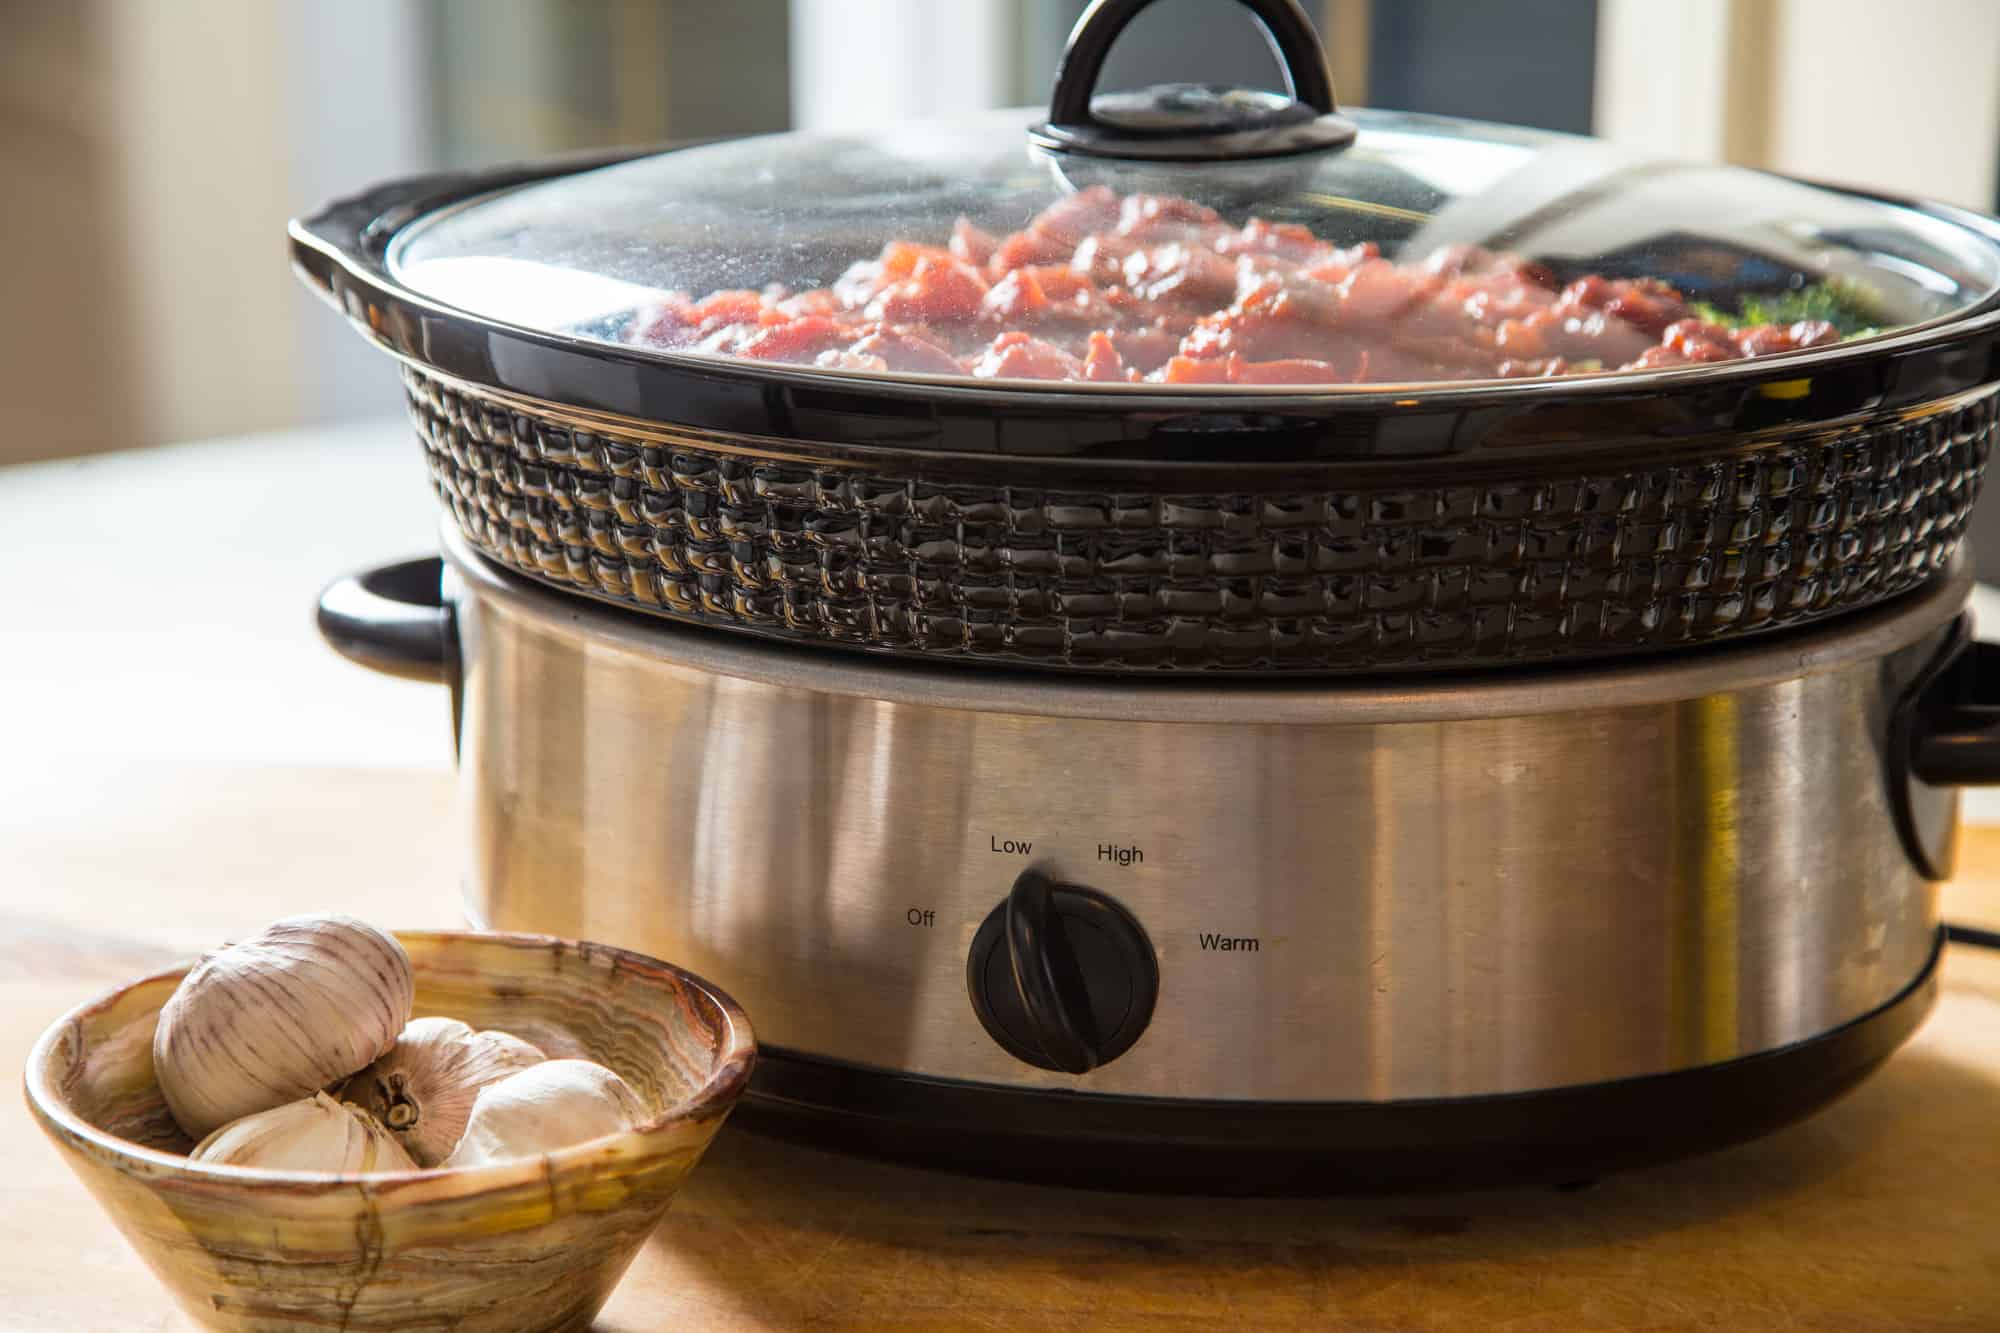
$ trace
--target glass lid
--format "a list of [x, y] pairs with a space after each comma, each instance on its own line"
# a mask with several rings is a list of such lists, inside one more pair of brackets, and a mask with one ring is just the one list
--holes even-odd
[[1189, 86], [1090, 96], [1103, 48], [1142, 0], [1095, 5], [1073, 36], [1052, 109], [996, 112], [967, 122], [902, 126], [876, 136], [775, 135], [666, 152], [481, 196], [406, 226], [389, 247], [390, 270], [410, 291], [488, 321], [655, 355], [782, 364], [802, 374], [1116, 388], [1365, 388], [1661, 370], [1825, 348], [1948, 317], [1986, 299], [2000, 282], [1995, 246], [1941, 213], [1739, 169], [1664, 162], [1591, 139], [1389, 112], [1338, 111], [1279, 3], [1250, 4], [1286, 61], [1291, 96]]

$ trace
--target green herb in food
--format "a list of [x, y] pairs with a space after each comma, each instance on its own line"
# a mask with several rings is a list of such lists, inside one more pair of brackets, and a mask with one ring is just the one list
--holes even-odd
[[1732, 328], [1790, 324], [1805, 320], [1826, 321], [1847, 339], [1877, 332], [1882, 320], [1871, 296], [1854, 283], [1838, 279], [1826, 279], [1808, 286], [1773, 294], [1746, 294], [1740, 299], [1737, 311], [1727, 311], [1707, 302], [1690, 302], [1690, 308], [1702, 320]]

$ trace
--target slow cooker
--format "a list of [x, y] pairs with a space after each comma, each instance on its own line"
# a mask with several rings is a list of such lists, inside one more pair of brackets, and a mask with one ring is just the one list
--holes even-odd
[[1759, 1133], [1824, 1103], [1886, 1059], [1932, 1003], [1960, 785], [2000, 776], [1993, 659], [1967, 633], [1964, 530], [1994, 429], [2000, 225], [1963, 211], [1721, 167], [1660, 162], [1592, 139], [1336, 105], [1313, 29], [1291, 2], [1246, 3], [1285, 66], [1286, 94], [1187, 85], [1095, 93], [1103, 53], [1145, 0], [1098, 0], [1073, 33], [1050, 107], [861, 136], [787, 135], [402, 181], [330, 205], [290, 230], [299, 274], [397, 361], [445, 515], [443, 554], [338, 580], [319, 604], [328, 640], [364, 665], [449, 685], [460, 776], [467, 912], [483, 926], [600, 939], [670, 958], [728, 986], [766, 1041], [749, 1107], [759, 1123], [838, 1144], [1018, 1175], [1224, 1191], [1581, 1177]]

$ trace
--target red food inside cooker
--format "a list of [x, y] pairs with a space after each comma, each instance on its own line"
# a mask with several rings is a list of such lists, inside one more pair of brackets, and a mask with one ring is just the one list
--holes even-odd
[[1012, 233], [997, 236], [961, 218], [943, 245], [896, 239], [824, 288], [721, 291], [697, 300], [676, 294], [635, 315], [625, 335], [636, 343], [827, 367], [1054, 381], [1295, 385], [1553, 376], [1597, 369], [1649, 369], [1770, 355], [1839, 340], [1834, 326], [1818, 320], [1733, 328], [1703, 321], [1682, 294], [1663, 282], [1590, 275], [1562, 285], [1540, 265], [1467, 245], [1444, 247], [1414, 262], [1392, 262], [1372, 244], [1339, 248], [1299, 225], [1251, 218], [1238, 227], [1186, 198], [1141, 194], [1120, 197], [1100, 185], [1063, 198]]

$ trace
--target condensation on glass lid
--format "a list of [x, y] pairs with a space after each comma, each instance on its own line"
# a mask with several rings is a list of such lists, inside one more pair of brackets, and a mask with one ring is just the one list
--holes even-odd
[[1742, 170], [1655, 162], [1593, 140], [1361, 111], [1356, 148], [1264, 174], [1181, 167], [1067, 180], [1024, 151], [1018, 136], [1033, 112], [1011, 112], [884, 141], [787, 135], [666, 154], [483, 199], [407, 230], [393, 253], [399, 277], [424, 294], [490, 319], [636, 349], [804, 366], [823, 372], [1094, 385], [1324, 387], [1558, 377], [1603, 371], [1665, 369], [1808, 350], [1947, 315], [1988, 294], [2000, 274], [1983, 239], [1919, 211]]

